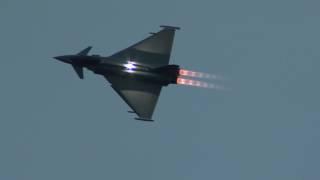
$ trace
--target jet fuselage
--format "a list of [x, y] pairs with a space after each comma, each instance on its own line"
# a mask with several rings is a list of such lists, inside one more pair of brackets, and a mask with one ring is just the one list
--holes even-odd
[[143, 64], [140, 64], [134, 61], [130, 60], [126, 62], [122, 62], [112, 58], [108, 57], [102, 57], [98, 55], [94, 55], [90, 56], [86, 55], [66, 55], [64, 56], [59, 56], [54, 58], [61, 61], [72, 65], [81, 68], [86, 68], [92, 71], [97, 74], [104, 76], [109, 76], [113, 75], [118, 76], [125, 78], [130, 77], [151, 83], [159, 84], [162, 86], [166, 86], [169, 84], [176, 84], [177, 78], [179, 75], [179, 71], [180, 69], [178, 65], [168, 65], [160, 67], [154, 68], [149, 67]]

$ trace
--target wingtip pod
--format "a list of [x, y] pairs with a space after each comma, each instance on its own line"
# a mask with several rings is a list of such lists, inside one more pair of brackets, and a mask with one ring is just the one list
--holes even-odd
[[161, 28], [168, 29], [176, 30], [180, 30], [180, 27], [175, 26], [161, 25], [160, 26]]
[[153, 122], [155, 120], [143, 118], [138, 117], [140, 118], [135, 118], [135, 120], [146, 121]]

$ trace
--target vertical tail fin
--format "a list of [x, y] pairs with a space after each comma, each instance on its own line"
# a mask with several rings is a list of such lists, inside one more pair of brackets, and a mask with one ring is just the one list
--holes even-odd
[[88, 46], [88, 47], [79, 52], [77, 55], [81, 55], [85, 56], [88, 55], [89, 52], [92, 48], [92, 46]]
[[[73, 67], [77, 74], [80, 79], [84, 79], [83, 67], [75, 64], [72, 64]], [[88, 46], [88, 47], [79, 52], [77, 55], [84, 56], [88, 55], [89, 51], [92, 49], [92, 46]]]
[[79, 66], [73, 64], [72, 66], [76, 72], [78, 76], [80, 79], [84, 79], [83, 67]]

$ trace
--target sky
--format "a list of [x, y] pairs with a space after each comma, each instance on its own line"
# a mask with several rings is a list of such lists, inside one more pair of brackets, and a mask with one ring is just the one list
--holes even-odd
[[[241, 0], [190, 1], [174, 0], [138, 0], [134, 1], [116, 0], [66, 0], [29, 0], [0, 0], [0, 83], [0, 179], [12, 180], [99, 179], [150, 179], [154, 180], [173, 179], [196, 180], [200, 179], [239, 180], [286, 180], [319, 179], [320, 125], [319, 71], [320, 45], [319, 0], [271, 0], [265, 1]], [[106, 80], [85, 70], [85, 80], [80, 80], [70, 66], [54, 60], [53, 56], [76, 53], [89, 45], [93, 46], [92, 53], [107, 56], [148, 36], [149, 31], [159, 31], [162, 24], [182, 27], [176, 34], [171, 62], [187, 69], [221, 75], [228, 80], [215, 82], [232, 90], [226, 91], [171, 85], [163, 90], [153, 117], [156, 121], [151, 123], [132, 120], [134, 116], [127, 113], [128, 107], [112, 89]]]

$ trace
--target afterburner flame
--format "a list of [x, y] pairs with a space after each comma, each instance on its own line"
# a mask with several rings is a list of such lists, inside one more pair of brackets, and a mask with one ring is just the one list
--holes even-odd
[[214, 89], [222, 90], [225, 88], [222, 86], [216, 85], [214, 84], [201, 81], [189, 79], [185, 79], [185, 78], [178, 77], [176, 83], [180, 85], [185, 85], [190, 86], [203, 88], [207, 88]]
[[198, 78], [213, 79], [218, 80], [222, 80], [223, 78], [217, 75], [206, 73], [193, 71], [184, 69], [180, 69], [179, 71], [179, 75], [182, 76], [191, 77]]

